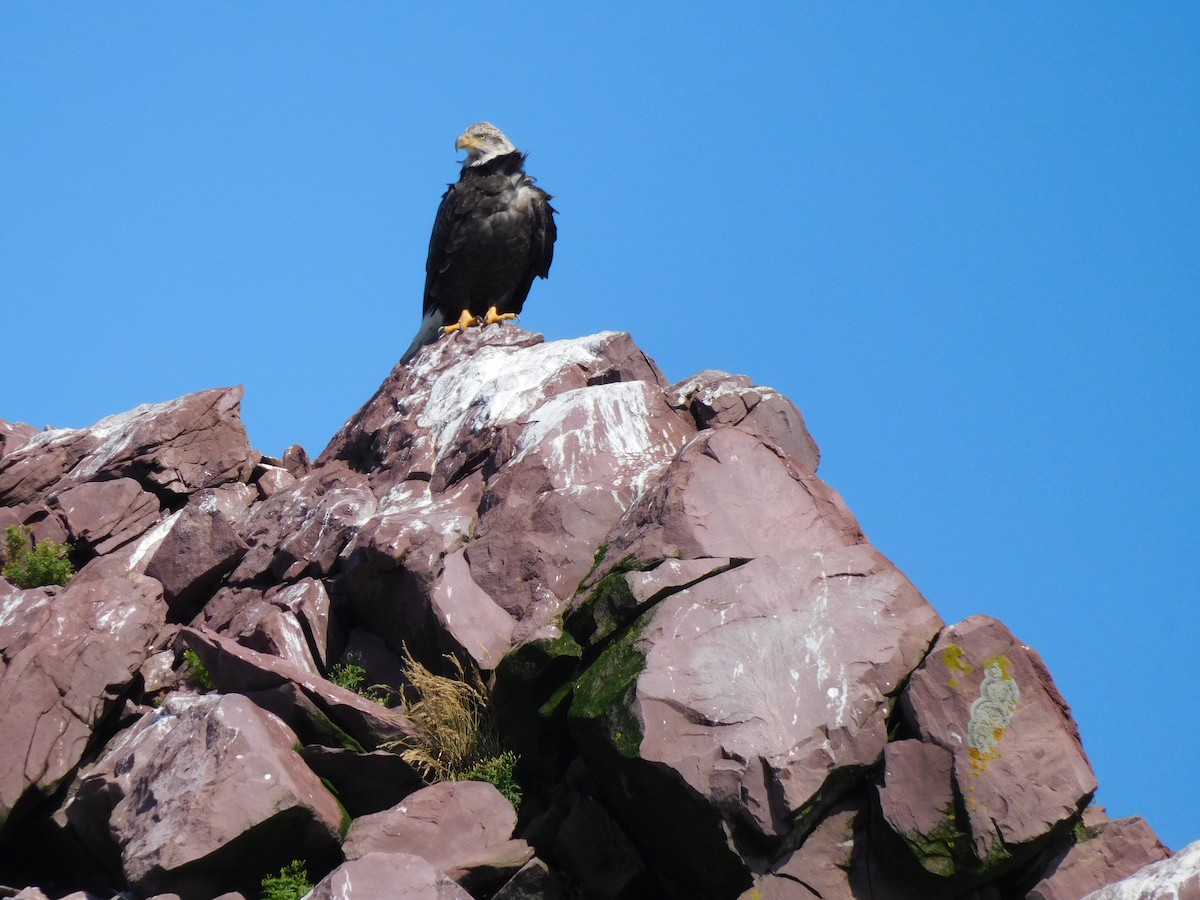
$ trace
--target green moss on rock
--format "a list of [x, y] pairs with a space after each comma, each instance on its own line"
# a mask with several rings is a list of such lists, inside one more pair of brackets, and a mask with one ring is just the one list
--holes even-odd
[[636, 645], [642, 629], [635, 624], [623, 636], [608, 647], [590, 667], [576, 680], [574, 694], [569, 713], [570, 719], [584, 719], [596, 722], [617, 751], [625, 757], [632, 758], [638, 755], [642, 738], [641, 724], [632, 709], [637, 678], [645, 668], [645, 655]]
[[946, 808], [946, 817], [927, 833], [907, 832], [901, 836], [920, 864], [926, 871], [944, 878], [951, 878], [971, 869], [973, 861], [970, 838], [959, 830], [953, 808]]
[[641, 560], [629, 555], [616, 564], [596, 585], [586, 592], [582, 600], [565, 620], [565, 628], [582, 644], [593, 646], [600, 644], [631, 622], [643, 611], [643, 605], [634, 596], [625, 577], [626, 573], [647, 570], [659, 564], [662, 560]]

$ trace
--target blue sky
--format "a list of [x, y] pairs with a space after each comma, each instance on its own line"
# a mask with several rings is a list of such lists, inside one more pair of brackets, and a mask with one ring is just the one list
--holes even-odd
[[823, 451], [822, 476], [845, 496], [871, 540], [903, 569], [949, 622], [984, 611], [1042, 653], [1077, 719], [1111, 815], [1143, 814], [1173, 849], [1200, 837], [1200, 756], [1192, 720], [1200, 683], [1197, 624], [1200, 382], [1200, 7], [1195, 4], [820, 4], [478, 4], [302, 3], [107, 4], [10, 2], [0, 5], [0, 303], [3, 309], [0, 417], [65, 428], [211, 386], [245, 384], [243, 415], [254, 445], [272, 455], [299, 441], [314, 455], [377, 387], [416, 331], [429, 229], [441, 190], [458, 176], [453, 140], [470, 122], [489, 118], [530, 154], [529, 169], [556, 198], [560, 236], [551, 278], [535, 285], [522, 324], [553, 339], [626, 329], [674, 380], [710, 367], [745, 373], [795, 400]]

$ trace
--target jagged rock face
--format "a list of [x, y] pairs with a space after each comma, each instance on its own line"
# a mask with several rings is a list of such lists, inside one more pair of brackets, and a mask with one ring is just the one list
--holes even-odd
[[167, 618], [160, 584], [137, 574], [126, 579], [79, 580], [64, 589], [17, 590], [0, 580], [0, 644], [4, 650], [0, 671], [0, 789], [0, 824], [5, 824], [13, 810], [54, 791], [81, 761], [98, 723], [117, 705], [147, 656], [148, 650]]
[[[107, 835], [119, 849], [122, 871], [131, 886], [144, 895], [168, 890], [187, 896], [214, 896], [229, 889], [256, 886], [257, 865], [278, 869], [292, 858], [335, 859], [342, 828], [342, 814], [337, 801], [294, 750], [298, 737], [277, 718], [238, 694], [208, 695], [148, 713], [109, 746], [66, 809], [68, 818], [81, 823], [80, 834], [98, 819], [108, 818]], [[266, 854], [266, 859], [248, 860], [247, 853]]]
[[[37, 540], [71, 541], [79, 571], [69, 586], [23, 590], [0, 580], [0, 873], [56, 896], [83, 888], [208, 899], [228, 889], [257, 896], [257, 881], [296, 857], [308, 861], [317, 897], [561, 897], [565, 883], [596, 898], [1030, 898], [1061, 900], [1106, 886], [1168, 856], [1144, 821], [1112, 821], [1088, 804], [1096, 785], [1068, 710], [1036, 653], [985, 616], [947, 628], [913, 585], [871, 544], [837, 493], [816, 476], [819, 452], [792, 402], [744, 377], [708, 370], [675, 385], [622, 333], [552, 343], [507, 326], [441, 340], [392, 373], [313, 463], [301, 447], [269, 460], [250, 448], [238, 415], [239, 389], [217, 389], [107, 418], [89, 429], [44, 432], [0, 421], [0, 525], [25, 524]], [[396, 751], [417, 733], [414, 714], [332, 682], [337, 665], [352, 659], [365, 685], [402, 686], [404, 651], [443, 673], [448, 652], [488, 678], [501, 738], [520, 755], [521, 815], [488, 783], [448, 782], [427, 787]]]

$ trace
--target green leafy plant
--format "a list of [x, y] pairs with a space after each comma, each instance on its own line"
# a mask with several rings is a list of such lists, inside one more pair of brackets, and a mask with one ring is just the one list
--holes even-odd
[[206, 692], [215, 690], [215, 684], [207, 667], [194, 650], [189, 648], [183, 651], [184, 676], [187, 682], [196, 689]]
[[407, 686], [399, 691], [413, 734], [407, 740], [384, 745], [384, 749], [401, 749], [401, 757], [418, 771], [426, 781], [483, 780], [492, 783], [515, 805], [519, 805], [522, 794], [513, 773], [519, 757], [503, 748], [490, 707], [490, 695], [477, 670], [468, 675], [461, 662], [451, 655], [445, 656], [456, 672], [451, 676], [438, 675], [413, 658], [405, 646], [402, 661]]
[[515, 770], [518, 760], [517, 754], [510, 750], [505, 751], [477, 762], [456, 776], [456, 780], [477, 780], [492, 783], [510, 802], [515, 808], [519, 808], [523, 796], [521, 788], [515, 777]]
[[391, 697], [389, 688], [384, 685], [374, 685], [366, 688], [362, 687], [366, 674], [361, 655], [354, 650], [345, 655], [342, 661], [331, 667], [328, 679], [335, 684], [352, 691], [372, 701], [388, 706]]
[[335, 684], [357, 693], [362, 683], [365, 679], [365, 669], [361, 664], [361, 656], [356, 652], [351, 652], [346, 654], [342, 661], [331, 667], [329, 674], [329, 680]]
[[27, 527], [13, 525], [6, 528], [3, 553], [4, 563], [2, 574], [19, 587], [26, 589], [51, 585], [67, 585], [74, 573], [74, 568], [68, 556], [73, 549], [71, 545], [44, 539], [34, 545], [31, 533]]
[[262, 900], [300, 900], [311, 891], [313, 886], [309, 881], [306, 863], [302, 860], [295, 860], [284, 866], [278, 874], [265, 877], [261, 881], [262, 892]]

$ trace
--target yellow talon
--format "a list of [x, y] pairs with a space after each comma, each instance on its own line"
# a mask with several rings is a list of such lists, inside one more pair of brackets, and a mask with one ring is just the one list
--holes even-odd
[[447, 334], [457, 331], [461, 331], [465, 333], [466, 329], [474, 325], [482, 324], [482, 321], [477, 317], [471, 314], [470, 309], [464, 309], [461, 314], [457, 323], [443, 326], [442, 333]]
[[518, 319], [517, 315], [513, 313], [498, 313], [496, 307], [492, 306], [488, 310], [485, 317], [485, 324], [488, 325], [499, 323], [509, 320]]

